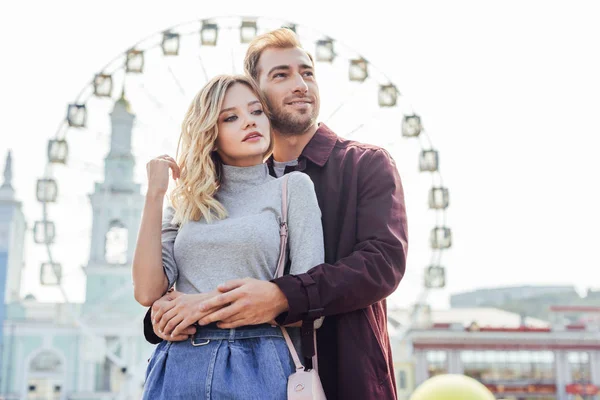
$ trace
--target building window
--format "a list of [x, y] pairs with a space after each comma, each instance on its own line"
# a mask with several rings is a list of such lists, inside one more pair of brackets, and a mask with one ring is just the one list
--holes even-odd
[[64, 365], [60, 357], [55, 353], [51, 351], [42, 351], [33, 358], [30, 363], [27, 371], [27, 375], [26, 379], [29, 393], [26, 398], [28, 400], [60, 400], [62, 393], [62, 384], [64, 376]]
[[437, 375], [444, 374], [448, 373], [447, 351], [426, 351], [426, 359], [428, 368], [429, 378]]
[[31, 371], [37, 373], [62, 373], [63, 366], [61, 360], [52, 352], [48, 351], [44, 351], [39, 354], [31, 361], [30, 368]]
[[507, 382], [513, 381], [532, 380], [544, 383], [553, 383], [555, 379], [554, 356], [553, 352], [549, 351], [465, 351], [461, 352], [461, 359], [465, 374], [484, 383]]
[[402, 390], [406, 390], [407, 388], [407, 382], [406, 371], [404, 370], [399, 370], [397, 373], [397, 382], [398, 388]]
[[111, 221], [111, 224], [105, 238], [105, 259], [108, 264], [124, 264], [127, 262], [128, 244], [128, 231], [124, 224], [117, 220]]
[[[96, 390], [107, 392], [114, 392], [118, 393], [126, 383], [127, 377], [125, 369], [116, 364], [107, 357], [105, 357], [102, 363], [97, 363], [96, 386]], [[123, 348], [122, 343], [118, 337], [114, 336], [105, 336], [106, 347], [111, 349], [116, 356], [121, 357]]]
[[591, 371], [590, 358], [589, 353], [585, 352], [570, 352], [566, 355], [571, 373], [571, 382], [576, 383], [587, 383], [591, 382]]

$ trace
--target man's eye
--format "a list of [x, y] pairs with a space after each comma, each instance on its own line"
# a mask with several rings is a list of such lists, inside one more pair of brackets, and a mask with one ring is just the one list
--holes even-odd
[[274, 73], [274, 78], [285, 77], [285, 73], [276, 73], [275, 75]]
[[224, 118], [224, 122], [232, 122], [236, 120], [237, 118], [238, 117], [234, 115], [229, 117], [228, 116], [225, 120]]

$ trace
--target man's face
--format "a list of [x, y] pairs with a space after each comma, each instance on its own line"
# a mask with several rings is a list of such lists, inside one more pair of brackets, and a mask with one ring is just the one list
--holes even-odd
[[318, 86], [314, 74], [313, 64], [305, 51], [299, 48], [280, 49], [276, 48], [268, 48], [261, 54], [258, 65], [259, 77], [258, 76], [259, 85], [265, 96], [271, 113], [271, 122], [273, 129], [284, 135], [300, 135], [308, 131], [311, 126], [316, 125], [320, 106]]

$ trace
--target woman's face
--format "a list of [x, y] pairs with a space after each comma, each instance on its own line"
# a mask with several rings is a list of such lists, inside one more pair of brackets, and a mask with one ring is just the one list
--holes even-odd
[[218, 120], [218, 135], [216, 143], [217, 151], [225, 164], [235, 166], [250, 166], [260, 164], [270, 144], [270, 124], [258, 98], [246, 84], [236, 83], [228, 89], [225, 95], [222, 108]]

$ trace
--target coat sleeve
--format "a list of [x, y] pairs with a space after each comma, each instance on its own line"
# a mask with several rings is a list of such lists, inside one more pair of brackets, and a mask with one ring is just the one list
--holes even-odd
[[333, 264], [324, 263], [314, 267], [304, 274], [286, 275], [273, 281], [282, 291], [288, 300], [289, 310], [278, 317], [277, 322], [281, 324], [288, 324], [301, 320], [312, 320], [320, 317], [350, 312], [367, 307], [385, 298], [395, 291], [405, 272], [408, 241], [407, 236], [407, 223], [403, 190], [399, 174], [392, 158], [384, 149], [373, 150], [369, 158], [363, 158], [358, 166], [357, 233], [356, 241], [351, 254]]

